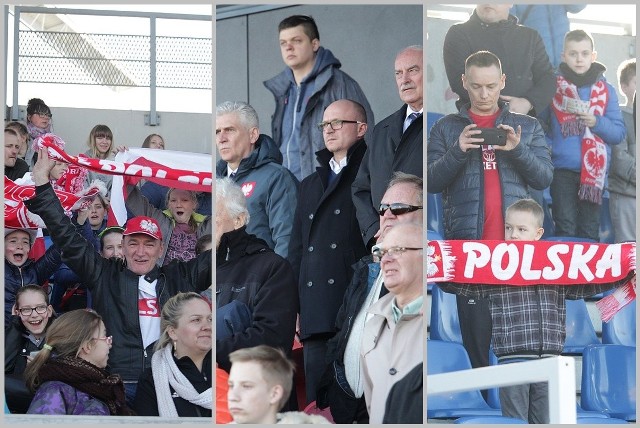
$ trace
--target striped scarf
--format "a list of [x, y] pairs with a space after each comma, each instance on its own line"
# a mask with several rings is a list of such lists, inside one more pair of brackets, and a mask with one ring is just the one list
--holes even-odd
[[[566, 111], [566, 106], [573, 100], [581, 101], [576, 86], [567, 80], [561, 74], [557, 78], [557, 87], [552, 104], [552, 108], [559, 123], [563, 138], [574, 135], [582, 135], [581, 150], [581, 166], [580, 185], [578, 193], [578, 198], [600, 205], [602, 202], [607, 164], [607, 156], [606, 147], [602, 139], [596, 135], [578, 119], [576, 115]], [[604, 80], [598, 80], [591, 86], [590, 103], [588, 112], [594, 115], [603, 116], [609, 97], [607, 85]]]

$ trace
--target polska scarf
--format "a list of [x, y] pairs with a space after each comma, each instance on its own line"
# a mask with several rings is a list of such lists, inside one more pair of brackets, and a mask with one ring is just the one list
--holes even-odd
[[504, 285], [515, 286], [545, 285], [568, 286], [586, 284], [607, 284], [627, 279], [626, 283], [612, 294], [601, 300], [599, 308], [603, 313], [603, 319], [609, 318], [625, 305], [635, 298], [636, 246], [635, 242], [616, 244], [573, 242], [538, 241], [509, 241], [489, 240], [477, 241], [456, 240], [428, 241], [426, 262], [427, 282], [448, 282], [472, 284]]
[[41, 128], [37, 127], [30, 122], [27, 122], [27, 129], [29, 134], [32, 139], [35, 139], [45, 134], [53, 132], [52, 131], [52, 125], [51, 120], [46, 128]]
[[[64, 191], [77, 194], [83, 191], [85, 180], [88, 174], [86, 169], [76, 165], [70, 164], [66, 170], [58, 180], [50, 180], [54, 190]], [[63, 151], [66, 143], [61, 138], [54, 134], [50, 133], [46, 133], [33, 140], [32, 145], [33, 152], [37, 152], [43, 145], [43, 141], [48, 141], [54, 144]]]
[[159, 416], [177, 418], [178, 414], [171, 393], [170, 386], [179, 396], [195, 405], [208, 409], [212, 409], [213, 396], [211, 387], [199, 394], [189, 381], [179, 369], [174, 361], [172, 353], [172, 346], [169, 344], [162, 349], [155, 352], [152, 357], [152, 371], [158, 406]]
[[53, 357], [43, 364], [38, 373], [39, 384], [49, 381], [60, 381], [94, 397], [106, 404], [111, 415], [129, 416], [136, 414], [126, 405], [124, 385], [119, 375], [115, 374], [111, 375], [106, 371], [80, 358], [64, 357]]
[[[573, 100], [581, 101], [576, 86], [565, 79], [563, 75], [558, 75], [556, 89], [552, 104], [552, 108], [559, 123], [563, 138], [573, 135], [582, 135], [581, 148], [581, 167], [580, 184], [578, 196], [581, 200], [585, 200], [600, 205], [602, 200], [607, 162], [607, 154], [605, 145], [601, 138], [591, 132], [590, 128], [585, 126], [582, 122], [578, 120], [576, 115], [566, 111], [567, 105], [573, 102]], [[605, 80], [598, 80], [591, 85], [591, 89], [588, 113], [603, 116], [609, 97], [607, 86]]]

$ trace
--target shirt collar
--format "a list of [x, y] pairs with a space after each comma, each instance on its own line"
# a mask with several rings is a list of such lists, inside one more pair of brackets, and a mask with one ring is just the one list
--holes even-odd
[[413, 113], [417, 113], [421, 114], [423, 113], [423, 109], [421, 109], [418, 111], [413, 111], [409, 105], [407, 105], [407, 107], [405, 117], [405, 121], [409, 115]]
[[417, 298], [411, 302], [406, 305], [403, 309], [398, 308], [396, 304], [395, 299], [396, 298], [392, 299], [392, 313], [394, 322], [398, 322], [402, 315], [411, 315], [418, 314], [422, 307], [423, 301], [423, 297], [422, 295]]
[[335, 174], [339, 174], [342, 169], [347, 165], [347, 157], [345, 156], [339, 163], [335, 161], [336, 160], [332, 157], [329, 162], [329, 165], [332, 170]]

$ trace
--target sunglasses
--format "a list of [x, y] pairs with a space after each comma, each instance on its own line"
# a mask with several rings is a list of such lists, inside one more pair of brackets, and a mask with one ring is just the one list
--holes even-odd
[[378, 212], [382, 218], [387, 210], [390, 210], [392, 214], [396, 216], [423, 209], [423, 206], [416, 206], [407, 204], [399, 203], [386, 204], [382, 203], [384, 204], [380, 204]]

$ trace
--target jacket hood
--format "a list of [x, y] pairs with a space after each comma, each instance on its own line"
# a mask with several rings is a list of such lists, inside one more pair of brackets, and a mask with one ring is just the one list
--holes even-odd
[[[314, 66], [309, 75], [305, 77], [302, 81], [302, 83], [315, 78], [319, 74], [328, 67], [333, 66], [337, 68], [341, 68], [341, 63], [333, 54], [329, 49], [326, 49], [321, 46], [318, 50], [316, 54], [316, 58]], [[291, 76], [293, 79], [293, 75], [291, 72]]]
[[[238, 173], [260, 167], [265, 164], [273, 162], [281, 165], [283, 161], [283, 156], [273, 139], [265, 134], [260, 134], [254, 149], [249, 156], [242, 160], [238, 168]], [[218, 176], [226, 176], [227, 161], [219, 160], [216, 167], [216, 172]]]
[[265, 241], [257, 237], [246, 232], [246, 225], [242, 227], [222, 234], [216, 253], [216, 262], [218, 267], [227, 262], [238, 259], [246, 255], [250, 255], [268, 251], [273, 252], [269, 247]]

